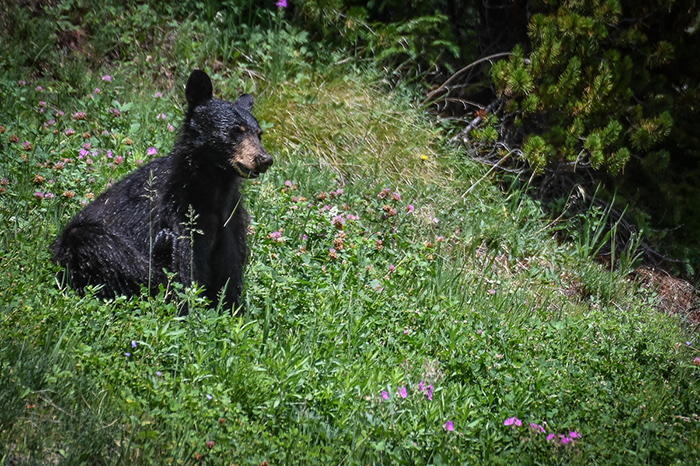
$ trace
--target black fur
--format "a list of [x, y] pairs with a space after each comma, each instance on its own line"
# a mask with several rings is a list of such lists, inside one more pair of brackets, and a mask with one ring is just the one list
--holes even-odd
[[[244, 94], [234, 103], [212, 98], [212, 82], [204, 71], [196, 70], [190, 75], [186, 88], [188, 110], [173, 150], [168, 156], [155, 159], [114, 185], [76, 215], [66, 226], [52, 246], [55, 262], [67, 268], [72, 286], [80, 292], [88, 285], [103, 285], [98, 295], [104, 298], [138, 294], [142, 285], [150, 285], [151, 294], [157, 292], [159, 284], [167, 283], [163, 269], [176, 273], [177, 280], [187, 286], [194, 282], [204, 286], [206, 296], [216, 303], [218, 292], [225, 287], [224, 300], [226, 308], [240, 308], [244, 268], [247, 256], [246, 233], [248, 216], [242, 205], [239, 189], [241, 178], [256, 177], [272, 165], [272, 158], [261, 145], [259, 124], [252, 114], [253, 98]], [[190, 231], [188, 224], [188, 210], [191, 205], [196, 216], [195, 231]]]

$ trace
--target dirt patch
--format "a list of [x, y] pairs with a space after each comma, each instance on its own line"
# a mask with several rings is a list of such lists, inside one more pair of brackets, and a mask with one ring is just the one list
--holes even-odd
[[677, 315], [688, 324], [691, 329], [695, 330], [700, 323], [700, 294], [696, 288], [688, 282], [673, 276], [666, 272], [660, 269], [642, 266], [637, 268], [632, 274], [632, 277], [639, 282], [650, 288], [657, 293], [658, 297], [657, 308], [662, 312], [673, 315]]

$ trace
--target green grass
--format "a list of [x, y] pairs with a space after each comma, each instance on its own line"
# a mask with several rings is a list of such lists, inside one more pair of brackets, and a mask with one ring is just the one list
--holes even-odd
[[[95, 195], [147, 159], [152, 146], [163, 156], [175, 140], [167, 125], [179, 126], [184, 98], [180, 85], [189, 71], [184, 62], [171, 81], [143, 79], [142, 65], [124, 62], [105, 71], [84, 74], [78, 85], [47, 79], [0, 77], [1, 164], [0, 241], [0, 458], [3, 464], [453, 464], [691, 464], [700, 460], [700, 397], [697, 341], [676, 318], [657, 313], [647, 291], [581, 256], [580, 247], [557, 243], [536, 203], [516, 188], [507, 195], [486, 181], [464, 194], [486, 171], [442, 143], [445, 137], [409, 90], [387, 86], [378, 72], [330, 65], [272, 82], [261, 69], [251, 75], [226, 68], [215, 76], [215, 93], [232, 100], [240, 87], [256, 95], [255, 111], [267, 133], [263, 144], [277, 158], [272, 170], [244, 189], [253, 227], [245, 293], [248, 313], [237, 318], [208, 308], [193, 291], [171, 286], [158, 297], [105, 302], [58, 289], [48, 248], [64, 223]], [[180, 299], [192, 301], [196, 312], [178, 318], [177, 307]], [[565, 445], [558, 435], [581, 434]], [[523, 425], [503, 424], [515, 416]]]

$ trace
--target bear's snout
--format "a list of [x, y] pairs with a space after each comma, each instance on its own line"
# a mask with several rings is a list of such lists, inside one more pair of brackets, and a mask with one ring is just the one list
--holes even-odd
[[269, 167], [273, 164], [273, 158], [268, 153], [264, 152], [257, 155], [255, 160], [258, 168], [258, 173], [263, 173], [267, 171]]

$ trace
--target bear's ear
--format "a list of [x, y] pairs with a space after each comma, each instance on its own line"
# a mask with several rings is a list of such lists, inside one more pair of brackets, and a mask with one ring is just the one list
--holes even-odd
[[186, 85], [186, 96], [190, 111], [192, 110], [206, 101], [211, 99], [213, 94], [212, 82], [209, 77], [204, 71], [195, 69], [191, 74]]
[[254, 103], [254, 99], [252, 95], [248, 94], [242, 94], [235, 103], [237, 105], [243, 108], [247, 111], [249, 112], [252, 110]]

